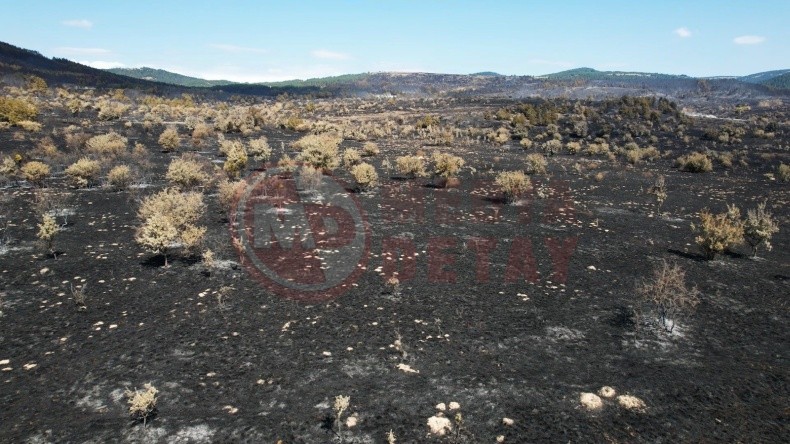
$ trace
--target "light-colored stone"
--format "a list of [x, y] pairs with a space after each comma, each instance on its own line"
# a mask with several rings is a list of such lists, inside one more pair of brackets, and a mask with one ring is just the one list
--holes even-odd
[[452, 426], [451, 422], [448, 418], [441, 416], [433, 416], [428, 419], [427, 424], [430, 434], [437, 436], [443, 436], [452, 430]]
[[622, 407], [631, 410], [643, 410], [646, 408], [646, 404], [640, 399], [634, 396], [628, 395], [621, 395], [617, 397], [618, 404]]
[[580, 401], [583, 406], [589, 410], [595, 410], [600, 409], [603, 405], [601, 398], [597, 395], [593, 393], [581, 393], [580, 397]]
[[608, 386], [603, 386], [598, 392], [599, 395], [604, 398], [613, 398], [616, 394], [616, 390], [612, 387]]

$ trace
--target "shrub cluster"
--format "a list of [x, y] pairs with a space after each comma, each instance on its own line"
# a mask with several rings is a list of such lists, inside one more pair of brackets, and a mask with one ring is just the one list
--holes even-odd
[[349, 148], [344, 150], [342, 158], [343, 158], [343, 164], [345, 169], [350, 170], [356, 165], [360, 164], [362, 161], [362, 157], [359, 152], [359, 151], [353, 148]]
[[682, 156], [676, 159], [676, 166], [683, 171], [693, 172], [695, 173], [708, 172], [712, 171], [713, 167], [712, 161], [706, 154], [697, 152]]
[[31, 161], [24, 164], [20, 170], [25, 179], [29, 182], [39, 187], [43, 186], [43, 182], [50, 176], [50, 168], [47, 164], [37, 161]]
[[362, 151], [362, 156], [364, 156], [368, 157], [377, 155], [381, 152], [377, 144], [373, 142], [366, 142], [363, 144]]
[[771, 213], [766, 210], [766, 202], [761, 202], [756, 209], [751, 209], [747, 211], [747, 216], [744, 222], [744, 237], [752, 248], [752, 255], [756, 256], [758, 247], [763, 244], [769, 252], [772, 248], [770, 240], [775, 233], [779, 231], [779, 228]]
[[268, 143], [266, 136], [262, 136], [257, 139], [251, 140], [248, 145], [247, 153], [257, 162], [265, 162], [269, 160], [272, 154], [272, 150]]
[[176, 128], [174, 127], [167, 127], [161, 134], [158, 140], [159, 145], [166, 151], [173, 151], [177, 150], [180, 145], [181, 141], [180, 137]]
[[116, 156], [125, 152], [129, 140], [115, 132], [111, 132], [107, 134], [94, 136], [87, 140], [85, 144], [86, 150], [91, 153], [99, 155], [109, 155]]
[[26, 121], [32, 121], [38, 116], [38, 110], [36, 106], [23, 98], [5, 97], [0, 97], [0, 121], [4, 121], [16, 126], [19, 122]]
[[295, 142], [294, 141], [293, 147], [301, 151], [297, 160], [314, 168], [329, 171], [333, 170], [339, 166], [340, 160], [338, 152], [340, 143], [342, 140], [339, 136], [329, 133], [315, 135], [311, 134], [303, 137]]
[[83, 157], [65, 169], [65, 173], [72, 185], [78, 188], [83, 188], [91, 186], [99, 177], [101, 171], [101, 167], [98, 161], [92, 160], [86, 157]]
[[744, 227], [743, 223], [740, 219], [740, 211], [737, 207], [728, 205], [728, 212], [717, 214], [710, 213], [706, 208], [699, 215], [700, 220], [698, 224], [692, 224], [692, 229], [696, 231], [699, 235], [694, 239], [708, 259], [713, 259], [718, 254], [724, 251], [731, 246], [742, 242], [744, 234]]
[[437, 151], [433, 153], [432, 160], [434, 165], [433, 172], [434, 175], [445, 179], [456, 177], [465, 163], [464, 158], [446, 153], [441, 153]]
[[350, 171], [356, 182], [358, 189], [362, 191], [368, 190], [375, 187], [378, 183], [378, 175], [375, 169], [372, 165], [363, 162], [352, 167]]
[[193, 156], [187, 155], [183, 155], [179, 158], [171, 161], [166, 174], [166, 178], [171, 184], [183, 190], [187, 190], [202, 186], [209, 182], [210, 176], [204, 171], [204, 164], [199, 161]]
[[156, 254], [161, 254], [165, 256], [165, 265], [167, 265], [167, 254], [169, 250], [179, 244], [190, 254], [195, 252], [199, 248], [207, 228], [196, 225], [206, 209], [202, 194], [194, 192], [181, 192], [175, 189], [170, 188], [150, 196], [143, 200], [138, 213], [138, 217], [142, 223], [135, 236], [135, 240], [146, 249]]
[[107, 184], [113, 189], [118, 191], [127, 189], [131, 185], [133, 178], [132, 172], [129, 166], [123, 165], [118, 165], [110, 170], [107, 176]]
[[422, 156], [410, 155], [408, 156], [400, 156], [396, 158], [396, 171], [401, 174], [413, 178], [426, 176], [425, 163]]
[[637, 291], [645, 301], [654, 305], [658, 311], [660, 323], [670, 332], [674, 329], [676, 316], [682, 312], [692, 310], [699, 302], [699, 293], [696, 287], [687, 287], [685, 283], [685, 272], [680, 266], [663, 261], [660, 265], [654, 268], [652, 278], [644, 281], [637, 287]]
[[535, 153], [526, 155], [526, 170], [528, 174], [545, 174], [547, 171], [547, 166], [548, 164], [546, 159], [543, 155]]
[[530, 179], [522, 171], [506, 171], [498, 174], [495, 180], [495, 184], [499, 186], [504, 195], [507, 202], [512, 202], [525, 193], [530, 188], [531, 184]]

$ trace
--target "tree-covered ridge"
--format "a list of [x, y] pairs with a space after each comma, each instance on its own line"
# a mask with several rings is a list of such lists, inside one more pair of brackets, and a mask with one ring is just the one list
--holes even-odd
[[108, 69], [107, 71], [117, 74], [144, 80], [147, 80], [176, 85], [191, 87], [209, 87], [233, 84], [234, 82], [223, 80], [207, 80], [171, 72], [165, 70], [145, 67], [139, 68], [116, 68]]

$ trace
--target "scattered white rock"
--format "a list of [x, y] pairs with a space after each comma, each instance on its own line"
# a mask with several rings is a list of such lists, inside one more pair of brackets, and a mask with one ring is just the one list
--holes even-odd
[[430, 434], [437, 436], [443, 436], [452, 430], [452, 426], [451, 422], [448, 418], [441, 416], [433, 416], [428, 419], [427, 424]]
[[501, 443], [505, 442], [505, 437], [504, 435], [500, 435], [496, 437], [496, 441], [497, 443]]
[[436, 405], [435, 408], [440, 411], [444, 411], [446, 410], [446, 406], [445, 403], [440, 403]]
[[356, 415], [351, 415], [353, 416], [349, 416], [346, 420], [346, 427], [349, 428], [355, 427], [358, 423], [358, 419]]
[[328, 356], [326, 357], [332, 356], [331, 352], [327, 351], [325, 351], [321, 354], [324, 356]]
[[616, 390], [613, 388], [609, 386], [604, 386], [598, 391], [598, 395], [605, 398], [613, 398], [616, 394]]
[[43, 275], [50, 271], [50, 269], [46, 267], [40, 270], [40, 274]]
[[22, 367], [26, 370], [30, 370], [36, 367], [38, 365], [35, 363], [29, 363], [27, 364], [26, 364]]
[[5, 360], [0, 360], [0, 365], [7, 365], [11, 362], [10, 361], [9, 359], [3, 359]]
[[419, 371], [414, 369], [408, 365], [406, 364], [402, 364], [402, 363], [397, 365], [397, 368], [402, 371], [408, 373], [419, 373]]
[[514, 420], [506, 417], [502, 419], [502, 423], [506, 426], [511, 426], [514, 424]]
[[232, 415], [237, 413], [239, 410], [239, 409], [230, 405], [227, 405], [223, 407], [223, 410], [225, 410], [230, 414]]
[[460, 404], [456, 402], [450, 402], [448, 406], [449, 410], [456, 410], [460, 409]]
[[595, 266], [591, 265], [587, 267], [587, 269], [592, 271], [596, 271], [598, 269]]
[[581, 393], [580, 397], [580, 401], [583, 406], [589, 410], [595, 410], [600, 409], [603, 405], [601, 398], [597, 395], [593, 393]]
[[623, 407], [630, 410], [643, 410], [646, 408], [646, 404], [640, 399], [634, 396], [628, 395], [619, 395], [617, 399], [618, 404]]

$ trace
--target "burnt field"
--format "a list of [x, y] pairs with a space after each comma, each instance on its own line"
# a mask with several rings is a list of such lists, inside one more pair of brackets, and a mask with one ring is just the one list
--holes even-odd
[[[388, 442], [389, 431], [397, 442], [779, 442], [788, 429], [787, 296], [790, 292], [790, 191], [788, 110], [783, 100], [690, 107], [653, 97], [578, 101], [371, 98], [319, 100], [237, 98], [223, 102], [197, 97], [155, 97], [132, 91], [79, 91], [6, 87], [5, 94], [35, 107], [38, 112], [0, 129], [3, 172], [0, 260], [0, 442]], [[642, 292], [663, 264], [681, 269], [687, 298], [668, 308]], [[723, 241], [722, 248], [699, 248], [704, 210], [741, 229], [741, 239]], [[778, 229], [753, 253], [745, 233], [749, 216], [763, 202]], [[173, 199], [192, 197], [201, 205], [148, 217], [143, 208], [167, 188]], [[146, 383], [157, 389], [155, 408], [130, 416], [128, 390], [142, 390]], [[528, 182], [522, 191], [506, 192], [498, 175], [523, 171]], [[360, 164], [370, 164], [378, 177], [372, 184], [361, 180]], [[81, 159], [96, 163], [87, 177], [71, 167]], [[127, 181], [111, 178], [117, 166], [129, 167]], [[197, 215], [181, 225], [172, 222], [193, 209]], [[740, 208], [739, 218], [724, 216], [730, 204]], [[42, 235], [48, 218], [56, 228]]]

